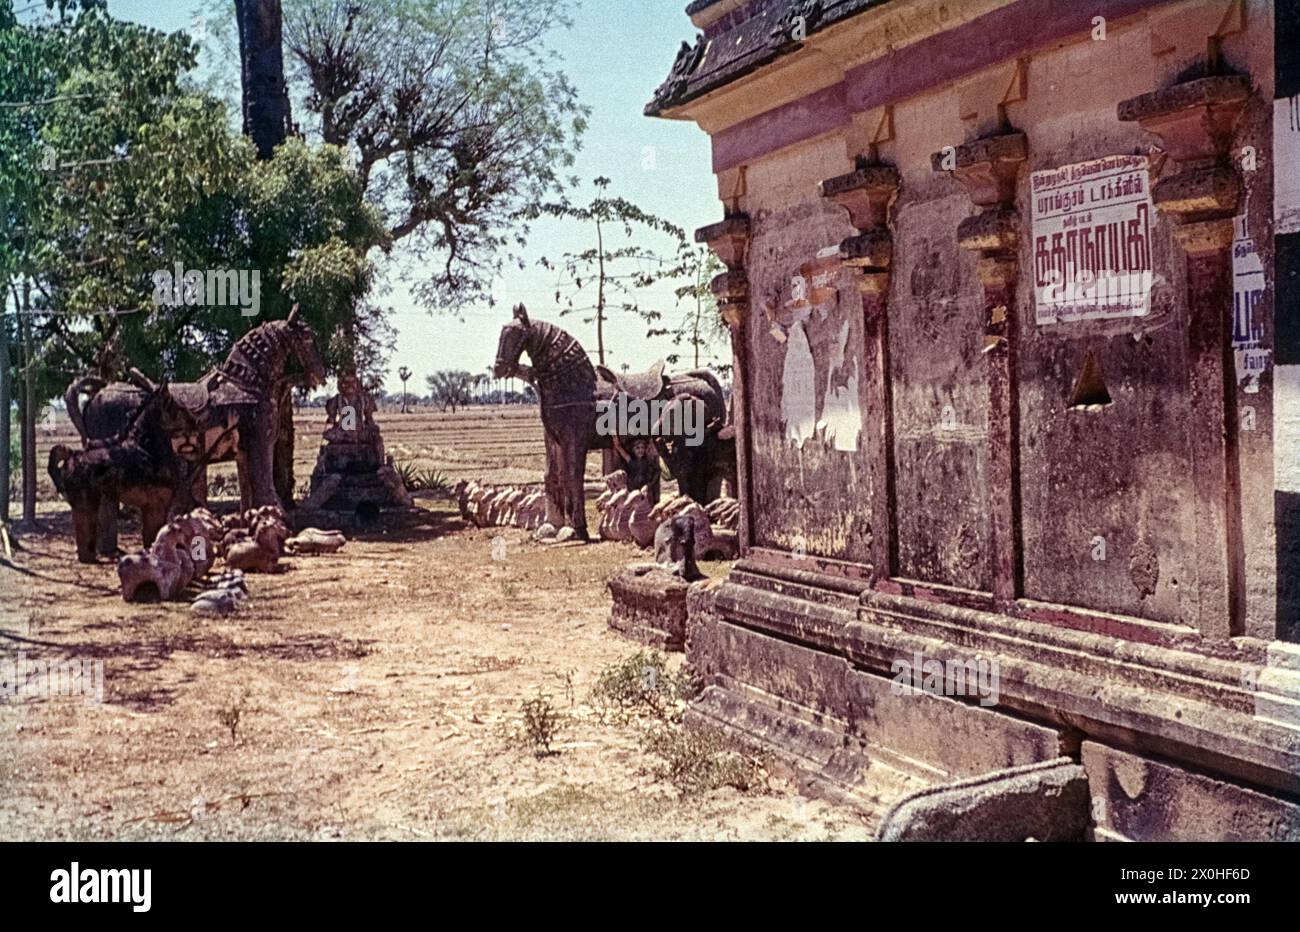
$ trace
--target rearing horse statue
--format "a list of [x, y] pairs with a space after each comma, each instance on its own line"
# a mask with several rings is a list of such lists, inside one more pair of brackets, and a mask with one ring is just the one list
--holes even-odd
[[[546, 465], [547, 523], [561, 529], [556, 539], [590, 540], [586, 522], [584, 480], [587, 451], [612, 447], [614, 437], [597, 430], [597, 406], [623, 393], [642, 401], [652, 398], [701, 405], [707, 429], [704, 442], [711, 451], [726, 420], [726, 408], [721, 387], [712, 373], [701, 369], [673, 377], [664, 376], [661, 363], [648, 372], [620, 379], [606, 368], [593, 366], [584, 348], [571, 334], [546, 321], [532, 321], [521, 303], [514, 308], [513, 319], [502, 328], [494, 368], [496, 378], [520, 377], [534, 386], [539, 396], [545, 437]], [[678, 476], [684, 492], [697, 486], [690, 477]], [[527, 353], [532, 366], [519, 363], [522, 353]]]

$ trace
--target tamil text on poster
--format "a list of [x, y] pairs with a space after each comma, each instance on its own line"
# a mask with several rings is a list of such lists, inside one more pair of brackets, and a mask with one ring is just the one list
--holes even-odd
[[1046, 324], [1097, 318], [1145, 316], [1149, 311], [1153, 269], [1151, 237], [1155, 216], [1150, 195], [1149, 175], [1146, 157], [1119, 155], [1032, 173], [1031, 180], [1031, 218], [1036, 322]]

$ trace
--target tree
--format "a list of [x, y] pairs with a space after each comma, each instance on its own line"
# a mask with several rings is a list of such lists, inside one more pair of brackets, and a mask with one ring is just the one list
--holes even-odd
[[[388, 234], [386, 250], [405, 245], [415, 266], [433, 270], [412, 290], [428, 308], [454, 310], [491, 298], [490, 287], [502, 265], [507, 246], [522, 246], [529, 231], [523, 217], [566, 186], [560, 172], [570, 165], [589, 112], [558, 67], [558, 56], [548, 44], [549, 33], [568, 26], [571, 0], [283, 0], [287, 79], [304, 132], [350, 153], [368, 201], [380, 211]], [[215, 42], [230, 45], [228, 0], [207, 0]]]
[[433, 403], [441, 405], [443, 412], [450, 408], [454, 414], [458, 405], [467, 405], [470, 401], [473, 389], [477, 382], [477, 377], [466, 371], [458, 370], [444, 370], [426, 376], [426, 383], [431, 393]]
[[[688, 273], [688, 281], [675, 289], [678, 305], [687, 304], [686, 314], [674, 328], [652, 328], [647, 336], [670, 336], [674, 346], [685, 348], [690, 355], [693, 370], [701, 367], [702, 354], [728, 337], [726, 325], [718, 312], [716, 299], [711, 290], [711, 280], [724, 268], [712, 251], [698, 247], [687, 247], [683, 263]], [[682, 353], [673, 353], [666, 358], [669, 363], [675, 365], [681, 361]], [[717, 364], [716, 368], [729, 372], [731, 364]]]
[[407, 391], [406, 384], [412, 374], [411, 370], [406, 365], [399, 368], [398, 374], [403, 386], [403, 390], [401, 408], [401, 413], [408, 413]]
[[[295, 298], [318, 333], [329, 335], [330, 362], [376, 372], [393, 339], [383, 310], [370, 300], [374, 272], [366, 254], [387, 242], [381, 217], [368, 203], [351, 161], [340, 149], [291, 139], [262, 161], [249, 141], [235, 134], [221, 102], [194, 90], [186, 75], [195, 66], [196, 46], [184, 33], [167, 34], [109, 17], [101, 0], [60, 3], [52, 20], [21, 26], [12, 14], [12, 0], [0, 0], [0, 209], [6, 234], [0, 243], [0, 300], [16, 314], [17, 325], [4, 327], [17, 341], [7, 364], [21, 366], [24, 421], [33, 422], [42, 400], [60, 392], [70, 379], [88, 370], [107, 378], [120, 377], [131, 363], [171, 381], [192, 379], [223, 357], [238, 337], [267, 318], [284, 317]], [[182, 270], [255, 270], [261, 279], [255, 313], [213, 304], [161, 302], [155, 272]], [[34, 450], [24, 470], [35, 482]], [[34, 423], [26, 423], [19, 434], [31, 440]]]
[[282, 41], [282, 14], [279, 0], [234, 0], [239, 37], [243, 124], [243, 132], [253, 140], [260, 159], [271, 159], [274, 148], [284, 141], [290, 130], [291, 116], [290, 104], [284, 77]]
[[[680, 261], [686, 241], [682, 229], [622, 198], [606, 196], [611, 179], [601, 176], [592, 181], [599, 193], [585, 205], [575, 206], [566, 200], [540, 206], [538, 214], [575, 221], [590, 226], [594, 247], [575, 253], [565, 253], [555, 260], [544, 257], [539, 262], [545, 268], [558, 270], [567, 283], [568, 293], [561, 287], [555, 292], [556, 303], [562, 305], [561, 316], [577, 313], [590, 313], [582, 322], [595, 323], [597, 360], [602, 365], [606, 363], [605, 325], [610, 309], [636, 314], [648, 323], [662, 318], [661, 312], [640, 305], [636, 292], [663, 280], [678, 277], [685, 271]], [[676, 250], [673, 259], [666, 259], [651, 248], [630, 242], [637, 230], [659, 234]], [[620, 231], [627, 245], [611, 246]]]
[[[22, 446], [24, 521], [35, 519], [35, 419], [56, 367], [50, 365], [51, 316], [69, 312], [51, 301], [68, 275], [80, 275], [82, 279], [120, 274], [133, 252], [140, 219], [107, 191], [104, 175], [141, 169], [130, 146], [130, 131], [152, 121], [178, 91], [177, 75], [193, 63], [193, 51], [186, 39], [110, 20], [101, 0], [65, 0], [47, 5], [54, 19], [31, 26], [18, 25], [11, 0], [0, 3], [0, 210], [6, 235], [0, 242], [0, 308], [12, 307], [18, 355], [4, 354], [0, 366], [20, 366], [20, 437]], [[71, 235], [61, 239], [49, 235], [50, 218], [63, 214]], [[102, 319], [83, 329], [92, 334], [108, 328]], [[93, 301], [103, 295], [76, 295]], [[114, 242], [104, 249], [111, 229]]]

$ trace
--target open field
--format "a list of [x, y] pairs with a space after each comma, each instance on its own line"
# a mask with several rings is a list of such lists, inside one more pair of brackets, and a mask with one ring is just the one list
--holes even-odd
[[[283, 574], [250, 577], [251, 602], [238, 615], [216, 620], [192, 615], [183, 603], [135, 606], [120, 601], [111, 564], [77, 565], [65, 505], [43, 500], [39, 530], [24, 535], [13, 566], [0, 565], [0, 657], [50, 661], [77, 656], [103, 660], [103, 702], [73, 696], [0, 702], [0, 836], [10, 839], [540, 839], [544, 838], [857, 839], [868, 837], [874, 825], [850, 811], [800, 797], [781, 773], [770, 773], [745, 792], [729, 786], [683, 794], [656, 773], [664, 759], [643, 747], [642, 733], [658, 724], [654, 716], [610, 717], [590, 698], [600, 674], [639, 649], [607, 629], [606, 577], [621, 564], [645, 557], [629, 544], [541, 546], [518, 530], [467, 528], [446, 497], [422, 495], [433, 516], [424, 528], [354, 540], [338, 555], [290, 558]], [[496, 481], [537, 481], [543, 461], [536, 410], [523, 408], [451, 415], [380, 413], [389, 452], [448, 474]], [[548, 755], [524, 741], [522, 703], [544, 694], [561, 725]], [[298, 481], [309, 475], [324, 412], [306, 409], [299, 418]], [[492, 540], [506, 538], [506, 559], [492, 559]], [[138, 531], [128, 522], [124, 547], [138, 547]], [[710, 576], [725, 573], [726, 564], [704, 564]], [[42, 435], [41, 457], [58, 435]]]

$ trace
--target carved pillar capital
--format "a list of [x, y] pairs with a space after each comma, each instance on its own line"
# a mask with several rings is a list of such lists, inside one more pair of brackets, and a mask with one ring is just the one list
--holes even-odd
[[951, 153], [940, 152], [932, 155], [932, 166], [936, 171], [952, 169], [953, 177], [964, 186], [975, 205], [983, 208], [1006, 207], [1014, 203], [1017, 176], [1021, 165], [1027, 158], [1027, 140], [1022, 132], [1008, 132], [981, 138], [958, 147]]
[[711, 290], [718, 302], [719, 312], [734, 333], [742, 326], [748, 314], [748, 283], [744, 263], [751, 230], [748, 216], [743, 213], [735, 213], [716, 223], [699, 228], [695, 233], [696, 242], [708, 245], [728, 269], [710, 282]]
[[960, 221], [957, 233], [959, 247], [978, 254], [977, 269], [986, 297], [985, 352], [1005, 350], [1014, 322], [1010, 307], [1018, 270], [1017, 254], [1020, 238], [1021, 217], [1014, 206], [1018, 173], [1027, 158], [1027, 142], [1024, 133], [1008, 132], [981, 138], [965, 144], [950, 153], [937, 153], [931, 158], [935, 170], [951, 169], [954, 178], [963, 185], [974, 204], [982, 208], [981, 212]]
[[888, 228], [889, 212], [899, 192], [900, 176], [895, 167], [879, 163], [863, 165], [852, 172], [822, 181], [819, 186], [820, 194], [845, 209], [858, 234], [843, 240], [839, 248], [839, 256], [844, 265], [857, 270], [856, 283], [864, 298], [878, 299], [864, 302], [864, 309], [869, 315], [883, 310], [883, 301], [888, 292], [892, 253], [892, 237]]
[[821, 196], [829, 198], [848, 211], [850, 220], [856, 230], [863, 231], [886, 226], [888, 219], [888, 212], [898, 194], [900, 183], [899, 173], [893, 166], [882, 164], [864, 165], [852, 172], [822, 181], [819, 186]]
[[1203, 77], [1119, 102], [1116, 114], [1121, 121], [1137, 122], [1142, 129], [1159, 137], [1168, 156], [1179, 166], [1177, 171], [1162, 178], [1152, 189], [1152, 199], [1157, 209], [1175, 224], [1175, 239], [1191, 256], [1227, 249], [1231, 243], [1231, 222], [1241, 195], [1241, 181], [1228, 156], [1233, 134], [1252, 90], [1248, 76], [1239, 75]]

